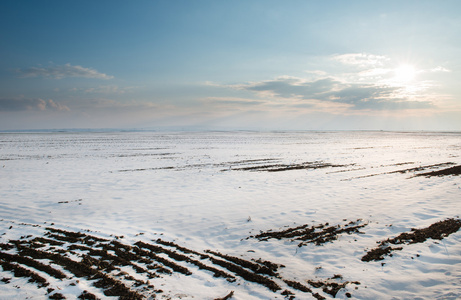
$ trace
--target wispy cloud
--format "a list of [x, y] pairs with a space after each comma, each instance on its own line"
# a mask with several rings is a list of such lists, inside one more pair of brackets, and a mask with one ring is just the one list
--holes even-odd
[[57, 111], [69, 111], [70, 109], [65, 105], [56, 102], [50, 99], [49, 100], [45, 100], [38, 98], [9, 98], [11, 99], [5, 98], [0, 98], [0, 111], [44, 111], [48, 110]]
[[64, 65], [59, 65], [41, 68], [37, 67], [33, 67], [25, 69], [18, 69], [17, 71], [22, 78], [40, 77], [60, 79], [70, 77], [93, 78], [106, 80], [114, 78], [114, 77], [97, 71], [97, 70], [76, 65], [75, 66], [68, 63]]
[[287, 106], [309, 109], [335, 112], [347, 110], [352, 113], [360, 111], [399, 110], [411, 110], [434, 109], [438, 95], [429, 90], [434, 86], [434, 82], [417, 78], [418, 74], [426, 72], [449, 72], [446, 68], [441, 67], [422, 69], [411, 69], [415, 74], [401, 74], [401, 66], [387, 56], [362, 53], [353, 53], [331, 56], [327, 58], [332, 64], [327, 69], [331, 71], [318, 70], [305, 72], [309, 74], [307, 78], [288, 76], [281, 76], [274, 79], [223, 86], [225, 85], [212, 84], [214, 85], [254, 93], [261, 99], [265, 99], [267, 104], [282, 103]]
[[391, 60], [386, 56], [380, 55], [376, 55], [364, 53], [351, 53], [347, 54], [337, 55], [332, 56], [332, 60], [335, 60], [344, 64], [356, 66], [364, 68], [375, 67], [380, 67], [384, 65]]
[[280, 77], [278, 79], [231, 86], [234, 88], [258, 93], [262, 97], [272, 97], [283, 101], [290, 105], [295, 103], [289, 100], [296, 100], [296, 107], [301, 107], [303, 103], [299, 100], [314, 100], [305, 102], [308, 107], [318, 106], [326, 107], [320, 102], [327, 102], [348, 104], [349, 108], [356, 110], [365, 109], [370, 110], [393, 109], [427, 108], [433, 105], [427, 101], [409, 101], [400, 95], [401, 88], [383, 85], [363, 84], [354, 84], [342, 82], [329, 78], [325, 78], [312, 81], [307, 81], [301, 78], [289, 77]]
[[208, 104], [221, 105], [223, 105], [221, 106], [228, 105], [246, 106], [250, 106], [259, 105], [265, 103], [265, 101], [260, 100], [248, 99], [244, 98], [226, 97], [208, 97], [202, 100], [206, 103]]
[[126, 87], [115, 85], [98, 85], [100, 86], [86, 87], [75, 87], [68, 90], [72, 92], [84, 94], [107, 95], [105, 96], [114, 95], [122, 95], [127, 93], [132, 92], [138, 88], [139, 87], [133, 86], [124, 86]]
[[288, 98], [294, 98], [311, 99], [319, 97], [326, 92], [334, 89], [338, 86], [339, 82], [330, 78], [324, 78], [313, 81], [307, 81], [301, 78], [291, 77], [284, 76], [286, 77], [280, 77], [274, 80], [263, 81], [239, 86], [239, 89], [247, 90], [256, 92], [266, 96], [271, 94], [273, 97]]
[[132, 87], [120, 87], [116, 85], [102, 85], [96, 87], [88, 88], [83, 91], [86, 93], [90, 93], [109, 94], [124, 94], [128, 91], [132, 90], [134, 88]]
[[450, 72], [452, 71], [448, 69], [441, 66], [440, 66], [433, 68], [428, 71], [432, 72]]

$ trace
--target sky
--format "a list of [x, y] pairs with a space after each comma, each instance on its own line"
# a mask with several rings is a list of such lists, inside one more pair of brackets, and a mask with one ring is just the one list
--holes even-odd
[[436, 130], [461, 131], [461, 2], [456, 0], [434, 1], [277, 1], [265, 0], [207, 1], [203, 0], [73, 1], [32, 1], [2, 0], [0, 4], [0, 130], [91, 128], [207, 130]]

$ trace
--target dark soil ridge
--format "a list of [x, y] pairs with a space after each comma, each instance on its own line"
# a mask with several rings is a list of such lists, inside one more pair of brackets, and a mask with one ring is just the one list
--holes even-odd
[[55, 278], [60, 279], [66, 278], [66, 275], [60, 271], [48, 265], [46, 265], [38, 261], [25, 256], [22, 256], [14, 254], [10, 254], [2, 252], [0, 252], [0, 259], [7, 262], [12, 263], [17, 263], [25, 265], [46, 273]]
[[317, 245], [321, 245], [325, 243], [337, 240], [340, 235], [344, 233], [350, 234], [355, 233], [363, 233], [358, 229], [365, 227], [366, 223], [361, 224], [363, 220], [359, 219], [343, 225], [339, 224], [331, 226], [327, 223], [323, 224], [310, 226], [306, 224], [280, 231], [274, 231], [270, 230], [256, 235], [247, 237], [246, 239], [255, 238], [261, 241], [266, 241], [270, 239], [291, 239], [291, 241], [303, 241], [297, 245], [301, 247], [310, 243]]
[[[203, 259], [207, 259], [214, 264], [222, 267], [244, 279], [248, 281], [255, 282], [267, 287], [273, 292], [277, 291], [281, 289], [279, 285], [278, 285], [270, 279], [259, 274], [255, 271], [251, 272], [243, 268], [237, 264], [229, 262], [224, 260], [218, 259], [209, 255], [196, 252]], [[193, 260], [189, 257], [156, 245], [149, 244], [142, 242], [138, 242], [134, 244], [139, 247], [146, 248], [154, 252], [159, 253], [165, 253], [170, 257], [176, 260], [188, 262]], [[253, 266], [254, 264], [245, 260], [246, 264], [241, 259], [240, 263]], [[235, 277], [231, 275], [227, 275], [228, 279], [232, 279]], [[187, 252], [192, 253], [192, 251], [186, 250]], [[170, 243], [171, 246], [174, 243]], [[231, 258], [227, 257], [226, 259]]]
[[[41, 276], [35, 272], [29, 270], [23, 267], [18, 264], [9, 262], [2, 259], [0, 259], [0, 264], [2, 267], [4, 271], [12, 271], [15, 277], [27, 277], [30, 279], [27, 281], [37, 283], [39, 288], [48, 286], [49, 284], [46, 279]], [[3, 278], [2, 281], [6, 283], [8, 283], [11, 278]]]
[[[343, 179], [343, 181], [345, 180], [358, 179], [370, 177], [374, 177], [374, 176], [390, 174], [400, 173], [405, 174], [403, 173], [422, 171], [433, 168], [437, 168], [447, 166], [453, 165], [456, 163], [450, 162], [444, 162], [446, 163], [441, 163], [423, 166], [416, 167], [412, 168], [403, 169], [392, 171], [374, 174], [367, 175], [354, 177], [349, 179]], [[420, 175], [416, 175], [414, 176], [418, 176]]]
[[[293, 170], [312, 169], [316, 169], [332, 167], [345, 167], [351, 165], [343, 165], [326, 163], [322, 161], [306, 162], [291, 164], [276, 163], [282, 160], [278, 158], [268, 158], [266, 159], [253, 159], [237, 161], [219, 163], [189, 164], [191, 165], [178, 166], [143, 168], [118, 170], [118, 172], [131, 172], [142, 171], [165, 170], [182, 170], [207, 167], [220, 168], [222, 172], [234, 170], [240, 171], [271, 172], [276, 172]], [[248, 165], [243, 167], [242, 165]], [[266, 164], [271, 163], [273, 164]]]
[[[290, 287], [306, 293], [311, 293], [316, 299], [327, 299], [314, 291], [298, 282], [284, 279], [276, 272], [279, 267], [285, 267], [281, 265], [259, 259], [252, 262], [236, 257], [209, 250], [205, 250], [206, 254], [202, 253], [180, 246], [177, 244], [157, 239], [155, 243], [175, 248], [183, 253], [196, 255], [201, 257], [201, 259], [208, 259], [213, 263], [222, 267], [230, 271], [245, 280], [255, 282], [265, 286], [274, 292], [281, 290], [281, 286], [263, 275], [267, 275], [278, 280], [280, 279]], [[165, 251], [165, 249], [159, 249], [157, 245], [153, 247], [149, 247], [158, 251]], [[345, 286], [348, 282], [341, 287], [341, 288]], [[293, 295], [290, 299], [294, 299]]]
[[[169, 253], [176, 257], [179, 257], [181, 261], [185, 261], [196, 266], [200, 269], [206, 270], [212, 272], [214, 277], [222, 277], [226, 279], [231, 282], [235, 281], [235, 277], [223, 271], [213, 267], [207, 265], [203, 263], [198, 260], [192, 258], [164, 248], [160, 250], [167, 254]], [[160, 239], [156, 239], [156, 243], [167, 246], [175, 248], [186, 254], [193, 254], [198, 256], [202, 259], [209, 257], [202, 253], [183, 247], [171, 242], [164, 241]]]
[[[139, 241], [131, 245], [122, 242], [121, 238], [110, 240], [101, 238], [82, 232], [68, 231], [47, 226], [44, 236], [24, 236], [17, 240], [11, 240], [6, 243], [0, 244], [0, 263], [4, 271], [11, 271], [14, 276], [20, 276], [29, 277], [31, 282], [37, 283], [39, 288], [43, 288], [49, 285], [46, 278], [41, 277], [40, 272], [45, 273], [54, 278], [62, 280], [67, 280], [76, 277], [80, 280], [88, 280], [90, 284], [99, 289], [107, 296], [115, 296], [121, 299], [142, 299], [147, 298], [154, 299], [164, 291], [158, 290], [148, 281], [178, 273], [188, 277], [200, 270], [211, 273], [215, 277], [220, 277], [230, 282], [235, 282], [237, 278], [264, 286], [274, 293], [294, 299], [295, 291], [307, 293], [318, 299], [326, 299], [321, 295], [302, 283], [282, 278], [277, 271], [284, 266], [260, 258], [248, 260], [214, 251], [208, 250], [201, 252], [184, 247], [177, 244], [159, 239], [150, 243]], [[53, 293], [54, 289], [48, 289], [47, 293], [51, 299], [64, 299], [61, 293]], [[78, 299], [97, 299], [94, 295], [83, 290]], [[122, 270], [122, 267], [132, 269], [141, 279], [137, 279]], [[6, 285], [11, 279], [4, 278], [0, 280]], [[234, 294], [229, 293], [222, 299], [230, 299]], [[59, 270], [56, 266], [60, 266], [64, 271]], [[161, 297], [171, 297], [166, 294]], [[50, 263], [44, 263], [45, 259]]]
[[140, 171], [163, 170], [180, 170], [211, 167], [220, 168], [227, 168], [220, 171], [233, 170], [235, 166], [238, 166], [248, 164], [259, 164], [274, 161], [281, 161], [277, 158], [267, 158], [265, 159], [252, 159], [236, 161], [227, 162], [219, 163], [211, 163], [191, 164], [182, 166], [172, 167], [174, 166], [164, 167], [143, 168], [133, 169], [127, 169], [117, 171], [119, 172], [130, 172]]
[[[274, 264], [273, 263], [271, 268], [267, 267], [269, 266], [258, 264], [260, 263], [255, 263], [236, 257], [209, 250], [207, 250], [204, 252], [212, 254], [218, 257], [223, 258], [236, 264], [251, 270], [256, 273], [269, 275], [270, 276], [274, 276], [274, 277], [278, 276], [277, 270], [279, 266]], [[279, 265], [282, 266], [283, 268], [283, 265]]]
[[392, 256], [392, 252], [396, 250], [402, 250], [404, 247], [392, 247], [388, 244], [397, 245], [405, 245], [425, 242], [429, 238], [437, 240], [441, 240], [453, 233], [458, 231], [461, 227], [461, 220], [452, 218], [437, 222], [425, 228], [419, 229], [412, 229], [411, 232], [406, 232], [402, 233], [396, 237], [379, 242], [379, 246], [367, 252], [361, 259], [361, 260], [365, 262], [383, 260], [385, 256]]
[[272, 280], [266, 277], [253, 272], [247, 270], [235, 264], [225, 260], [217, 259], [211, 256], [206, 257], [214, 264], [221, 266], [234, 273], [245, 280], [257, 283], [267, 287], [269, 289], [274, 292], [281, 290], [280, 286]]
[[[63, 243], [39, 237], [31, 240], [10, 241], [9, 245], [17, 248], [18, 255], [4, 253], [0, 253], [3, 259], [17, 262], [47, 273], [51, 276], [61, 279], [67, 276], [50, 265], [45, 265], [38, 261], [40, 259], [49, 259], [54, 264], [61, 266], [75, 276], [81, 278], [86, 278], [89, 280], [97, 280], [92, 284], [96, 287], [101, 288], [106, 296], [117, 296], [121, 299], [143, 299], [142, 295], [135, 291], [133, 291], [118, 279], [114, 278], [109, 272], [115, 270], [117, 265], [131, 265], [131, 262], [127, 261], [120, 257], [108, 254], [106, 250], [99, 250], [85, 246], [83, 243], [95, 245], [94, 240], [102, 241], [106, 240], [87, 235], [79, 232], [64, 231], [52, 228], [47, 228], [48, 232], [59, 232], [66, 241], [71, 244], [66, 250], [62, 249], [57, 249], [53, 246]], [[83, 251], [87, 251], [91, 254], [81, 254], [81, 261], [76, 261], [65, 256], [68, 253], [72, 253], [76, 249]], [[36, 240], [40, 240], [41, 244], [40, 248], [50, 247], [48, 249], [40, 250], [36, 250], [34, 244]], [[82, 295], [81, 299], [94, 299], [89, 292]], [[56, 237], [58, 235], [50, 234], [48, 236]], [[90, 257], [94, 255], [99, 258]], [[95, 246], [101, 246], [101, 243]]]
[[312, 169], [317, 169], [331, 167], [344, 167], [348, 165], [342, 165], [326, 163], [321, 161], [315, 161], [313, 162], [305, 162], [294, 164], [275, 164], [256, 166], [242, 167], [238, 168], [234, 168], [231, 170], [246, 171], [256, 171], [263, 172], [261, 171], [272, 172], [276, 172], [293, 170]]
[[78, 262], [64, 256], [26, 247], [22, 247], [18, 249], [20, 255], [27, 256], [37, 259], [48, 259], [72, 273], [77, 277], [92, 279], [96, 279], [97, 281], [93, 283], [94, 286], [103, 289], [106, 296], [117, 296], [121, 299], [143, 299], [142, 295], [138, 294], [137, 292], [133, 291], [118, 280], [98, 270], [96, 270], [86, 263], [89, 261], [83, 260]]
[[[208, 256], [178, 245], [172, 242], [167, 242], [157, 238], [157, 243], [173, 247], [185, 253], [192, 253], [196, 255], [200, 255], [203, 258], [207, 258], [216, 263], [221, 265], [231, 271], [235, 271], [237, 275], [239, 275], [245, 279], [251, 281], [258, 282], [262, 278], [247, 278], [246, 269], [249, 269], [256, 273], [267, 275], [280, 279], [288, 286], [296, 290], [306, 293], [310, 293], [315, 298], [319, 300], [327, 299], [321, 295], [302, 283], [282, 278], [276, 271], [281, 267], [286, 267], [283, 265], [277, 264], [259, 259], [257, 260], [253, 260], [256, 264], [252, 262], [236, 257], [209, 250], [205, 250], [206, 254], [211, 254], [225, 260], [220, 260], [210, 256]], [[327, 282], [307, 280], [307, 284], [315, 283], [311, 287], [318, 288], [323, 287], [321, 291], [334, 296], [343, 288], [344, 288], [351, 283], [359, 285], [361, 282], [353, 281], [348, 281], [340, 283], [325, 281]], [[272, 285], [276, 282], [260, 283], [264, 285], [268, 284], [268, 288], [275, 288], [277, 291], [281, 289], [280, 285], [276, 284], [276, 286]], [[281, 293], [290, 299], [296, 299], [289, 290], [286, 290]], [[335, 275], [333, 278], [343, 278], [339, 275]], [[303, 228], [307, 226], [305, 225], [297, 227], [299, 228]], [[323, 228], [324, 224], [317, 227]], [[352, 224], [354, 222], [350, 222], [348, 225]], [[230, 262], [229, 264], [226, 260]], [[239, 268], [239, 266], [244, 268]]]
[[[354, 171], [364, 170], [367, 168], [363, 167], [357, 167], [359, 168], [352, 169], [348, 169], [335, 171], [329, 172], [326, 174], [342, 173]], [[415, 164], [415, 162], [400, 162], [402, 163], [398, 163], [383, 165], [378, 166], [381, 167], [385, 167], [396, 166], [400, 166], [410, 164]], [[352, 164], [349, 166], [354, 166], [357, 164]]]
[[428, 172], [415, 175], [416, 176], [423, 176], [427, 177], [440, 176], [457, 175], [461, 175], [461, 165], [457, 165], [452, 167], [436, 171]]

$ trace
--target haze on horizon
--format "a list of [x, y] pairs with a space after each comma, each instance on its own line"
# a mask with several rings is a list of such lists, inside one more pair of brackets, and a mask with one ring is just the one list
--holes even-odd
[[183, 0], [163, 1], [23, 1], [5, 0], [0, 2], [0, 35], [2, 41], [0, 67], [0, 130], [75, 128], [145, 128], [293, 130], [461, 130], [461, 38], [461, 2], [455, 0], [441, 1], [291, 1], [242, 0], [234, 1]]

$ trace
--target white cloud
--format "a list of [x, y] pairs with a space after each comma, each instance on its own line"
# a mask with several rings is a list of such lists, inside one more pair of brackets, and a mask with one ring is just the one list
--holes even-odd
[[341, 62], [343, 64], [356, 66], [364, 68], [369, 67], [380, 67], [385, 65], [390, 60], [387, 56], [362, 53], [351, 53], [347, 54], [337, 55], [332, 56], [332, 60]]
[[451, 70], [445, 68], [440, 66], [433, 68], [428, 71], [432, 72], [451, 72]]
[[45, 100], [38, 98], [0, 98], [0, 111], [44, 111], [48, 110], [59, 111], [69, 111], [70, 109], [65, 105], [56, 102], [50, 99], [49, 100]]
[[36, 77], [40, 77], [60, 79], [70, 77], [92, 78], [101, 79], [105, 79], [105, 80], [114, 78], [114, 77], [97, 71], [91, 68], [86, 68], [78, 65], [74, 66], [68, 63], [69, 64], [53, 66], [43, 68], [33, 67], [26, 69], [21, 69], [17, 70], [21, 77], [26, 78]]
[[252, 106], [261, 104], [265, 103], [265, 101], [250, 99], [245, 98], [229, 97], [208, 97], [202, 100], [206, 103], [208, 104], [221, 105], [227, 105], [246, 106]]
[[128, 113], [159, 113], [169, 111], [175, 111], [179, 107], [171, 104], [159, 103], [156, 101], [127, 100], [122, 101], [103, 97], [89, 97], [87, 98], [81, 98], [77, 101], [72, 101], [72, 110], [74, 111], [85, 112], [89, 114], [106, 113], [110, 114], [111, 113], [119, 114]]
[[350, 110], [392, 110], [415, 109], [429, 108], [433, 107], [432, 102], [426, 99], [420, 99], [417, 101], [411, 97], [406, 89], [400, 86], [394, 86], [378, 83], [345, 82], [331, 78], [322, 78], [308, 81], [303, 78], [299, 78], [286, 76], [276, 78], [278, 79], [228, 86], [232, 88], [256, 93], [261, 97], [270, 97], [289, 106], [319, 108], [347, 108]]
[[124, 92], [120, 90], [118, 86], [112, 85], [106, 85], [104, 86], [100, 86], [92, 88], [89, 88], [85, 89], [85, 92], [88, 93], [102, 93], [106, 94], [109, 93], [124, 93]]
[[331, 78], [324, 78], [312, 81], [305, 80], [304, 78], [300, 78], [289, 76], [282, 76], [272, 80], [230, 86], [236, 89], [251, 91], [255, 92], [265, 97], [286, 98], [284, 99], [297, 98], [310, 99], [334, 88], [339, 83]]
[[72, 91], [79, 92], [83, 91], [84, 93], [95, 94], [107, 94], [105, 95], [115, 94], [120, 95], [132, 91], [138, 87], [122, 87], [115, 85], [101, 85], [99, 86], [87, 88], [76, 88], [72, 89]]
[[367, 77], [380, 78], [392, 72], [394, 70], [387, 68], [371, 68], [373, 69], [369, 69], [359, 72], [359, 76], [363, 77]]

